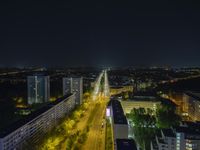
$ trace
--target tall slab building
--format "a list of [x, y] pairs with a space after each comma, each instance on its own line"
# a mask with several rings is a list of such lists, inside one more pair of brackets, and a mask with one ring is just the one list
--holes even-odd
[[48, 102], [50, 98], [50, 81], [49, 76], [37, 75], [33, 75], [35, 76], [28, 76], [27, 79], [28, 95], [28, 104], [41, 103]]
[[63, 95], [65, 95], [71, 93], [75, 93], [75, 101], [76, 105], [78, 105], [82, 104], [83, 90], [83, 79], [81, 78], [69, 78], [65, 77], [67, 78], [63, 78]]

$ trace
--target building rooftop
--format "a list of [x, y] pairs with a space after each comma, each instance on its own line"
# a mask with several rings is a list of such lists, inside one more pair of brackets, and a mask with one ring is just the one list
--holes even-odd
[[36, 73], [35, 73], [31, 75], [27, 76], [30, 77], [35, 77], [35, 76], [39, 77], [43, 77], [50, 76], [45, 72], [38, 72]]
[[134, 102], [160, 102], [160, 99], [155, 99], [157, 98], [153, 99], [155, 98], [152, 99], [143, 97], [135, 97], [130, 99], [127, 101]]
[[134, 92], [133, 95], [135, 97], [141, 97], [139, 96], [143, 97], [146, 97], [153, 98], [157, 97], [157, 94], [153, 91], [136, 91], [138, 92]]
[[123, 88], [123, 86], [110, 86], [111, 89], [119, 89]]
[[198, 126], [195, 127], [194, 124], [192, 126], [188, 125], [190, 126], [186, 125], [188, 126], [180, 126], [175, 128], [176, 133], [184, 133], [185, 134], [185, 138], [187, 139], [194, 140], [200, 140], [200, 134], [199, 123]]
[[159, 150], [158, 147], [157, 141], [156, 140], [156, 136], [153, 140], [152, 138], [151, 145], [153, 149], [154, 150]]
[[116, 139], [116, 142], [117, 150], [137, 150], [137, 147], [134, 140], [132, 139]]
[[180, 126], [185, 126], [193, 129], [200, 132], [200, 122], [199, 121], [195, 122], [187, 121], [182, 121], [182, 125]]
[[112, 101], [109, 101], [107, 105], [107, 107], [110, 107], [112, 103]]
[[127, 121], [126, 116], [124, 114], [121, 104], [118, 100], [113, 99], [112, 101], [111, 99], [112, 103], [112, 107], [113, 113], [114, 123], [117, 124], [128, 124]]
[[172, 129], [162, 129], [162, 131], [161, 131], [165, 137], [176, 137], [176, 136]]
[[60, 98], [59, 98], [55, 101], [50, 103], [39, 109], [35, 111], [21, 119], [15, 122], [4, 128], [0, 130], [0, 138], [2, 138], [6, 136], [19, 128], [32, 120], [43, 113], [50, 109], [54, 106], [58, 104], [59, 103], [72, 95], [73, 94], [68, 94], [64, 96]]
[[184, 133], [190, 135], [188, 134], [193, 135], [191, 134], [195, 135], [199, 135], [200, 137], [200, 131], [197, 130], [199, 129], [192, 128], [181, 126], [177, 127], [176, 128], [176, 132], [180, 133]]
[[187, 91], [186, 93], [185, 91], [185, 94], [199, 101], [200, 101], [200, 93], [198, 92]]

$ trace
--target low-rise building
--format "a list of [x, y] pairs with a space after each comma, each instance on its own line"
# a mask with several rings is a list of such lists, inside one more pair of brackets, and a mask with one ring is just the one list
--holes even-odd
[[119, 139], [128, 139], [128, 123], [125, 115], [124, 114], [121, 104], [118, 100], [110, 100], [113, 102], [111, 102], [112, 107], [111, 111], [112, 119], [113, 132], [114, 140]]
[[184, 123], [178, 127], [173, 128], [169, 129], [162, 129], [160, 135], [156, 135], [155, 139], [151, 142], [151, 150], [200, 150], [200, 123], [188, 122], [186, 122]]
[[160, 101], [146, 100], [142, 99], [144, 100], [140, 99], [142, 100], [138, 99], [134, 99], [136, 100], [130, 99], [132, 100], [121, 101], [121, 104], [125, 113], [127, 114], [131, 112], [132, 109], [136, 108], [136, 109], [140, 108], [144, 108], [145, 110], [149, 109], [153, 109], [152, 110], [156, 111], [157, 107], [160, 106], [161, 102]]
[[154, 140], [153, 142], [152, 140], [151, 146], [151, 150], [176, 150], [176, 136], [173, 130], [171, 129], [162, 129], [159, 135], [156, 135], [155, 139]]
[[135, 141], [132, 139], [116, 139], [116, 149], [114, 150], [137, 150], [137, 147]]
[[177, 142], [176, 150], [200, 150], [200, 123], [187, 123], [177, 128], [176, 129], [176, 144]]
[[110, 91], [111, 95], [114, 95], [119, 94], [123, 92], [132, 92], [133, 90], [133, 86], [128, 85], [126, 86], [112, 86], [110, 87]]
[[154, 92], [143, 91], [139, 91], [134, 93], [132, 98], [128, 100], [121, 101], [121, 104], [123, 108], [125, 114], [129, 114], [130, 113], [132, 109], [144, 108], [146, 110], [151, 109], [153, 113], [155, 113], [157, 109], [162, 103], [165, 100], [160, 97]]
[[185, 92], [183, 96], [184, 106], [184, 110], [187, 114], [188, 116], [191, 120], [192, 121], [200, 121], [200, 93], [194, 92]]

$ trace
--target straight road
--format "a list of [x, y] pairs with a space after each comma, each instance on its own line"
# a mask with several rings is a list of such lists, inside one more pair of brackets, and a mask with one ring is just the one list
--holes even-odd
[[[104, 115], [105, 117], [105, 111], [108, 99], [109, 99], [109, 87], [107, 71], [105, 70], [103, 70], [102, 73], [102, 77], [101, 77], [104, 82], [103, 88], [101, 91], [99, 99], [97, 99], [97, 103], [99, 103], [99, 107], [97, 108], [96, 113], [92, 121], [90, 131], [89, 131], [87, 140], [85, 144], [82, 149], [85, 150], [105, 150], [105, 120]], [[101, 81], [98, 82], [101, 83]]]
[[106, 102], [104, 101], [105, 102], [101, 102], [99, 106], [96, 111], [97, 111], [95, 116], [92, 121], [92, 123], [88, 136], [87, 140], [83, 148], [83, 150], [104, 150], [105, 148], [105, 125], [102, 125], [102, 123], [105, 124], [104, 116], [105, 112]]
[[[82, 131], [86, 128], [88, 124], [87, 124], [90, 117], [93, 116], [92, 119], [92, 124], [96, 124], [94, 120], [97, 119], [94, 117], [98, 116], [101, 117], [99, 116], [103, 115], [101, 111], [103, 106], [102, 104], [99, 104], [100, 107], [96, 108], [98, 109], [97, 113], [96, 111], [94, 116], [92, 115], [94, 114], [92, 114], [96, 104], [98, 103], [101, 93], [101, 81], [103, 77], [103, 70], [98, 77], [95, 83], [94, 91], [92, 93], [92, 97], [91, 97], [92, 99], [89, 103], [89, 108], [82, 119], [81, 117], [79, 121], [77, 124], [76, 128], [71, 131], [71, 133], [76, 133], [78, 131]], [[62, 143], [61, 148], [63, 150], [65, 150], [67, 145], [66, 142], [68, 141], [66, 141]], [[89, 148], [88, 150], [90, 150]]]

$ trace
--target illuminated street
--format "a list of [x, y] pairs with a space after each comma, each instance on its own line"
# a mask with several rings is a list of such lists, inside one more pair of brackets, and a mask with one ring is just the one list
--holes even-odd
[[[91, 114], [93, 113], [93, 111], [95, 104], [92, 102], [89, 103], [90, 106], [87, 111], [87, 113], [86, 111], [84, 117], [80, 118], [80, 119], [76, 127], [77, 128], [75, 128], [72, 130], [70, 131], [73, 133], [75, 133], [79, 131], [83, 131], [87, 126], [89, 124], [87, 124]], [[67, 143], [66, 142], [68, 141], [66, 141], [62, 143], [61, 149], [66, 150]]]
[[[92, 101], [86, 102], [90, 105], [89, 106], [88, 110], [84, 113], [84, 117], [80, 118], [78, 123], [77, 124], [76, 128], [70, 131], [72, 135], [79, 131], [82, 132], [89, 126], [89, 131], [87, 134], [87, 138], [85, 143], [81, 149], [88, 150], [92, 149], [97, 150], [101, 150], [105, 149], [105, 122], [104, 117], [106, 104], [109, 97], [109, 86], [108, 82], [107, 71], [102, 71], [95, 82], [94, 91], [92, 94]], [[64, 149], [68, 149], [66, 148], [67, 144], [67, 140], [64, 142], [62, 142], [60, 148], [64, 150]], [[102, 86], [101, 84], [103, 80], [104, 85]]]
[[[100, 97], [97, 103], [99, 103], [99, 107], [96, 109], [96, 113], [91, 123], [91, 126], [90, 131], [88, 135], [88, 138], [86, 142], [84, 147], [82, 148], [85, 150], [104, 150], [105, 148], [105, 120], [104, 118], [105, 110], [108, 98], [109, 98], [109, 88], [107, 72], [105, 69], [103, 72], [104, 79], [103, 77], [104, 82], [103, 89], [100, 90], [101, 93], [99, 93]], [[98, 84], [99, 86], [100, 88], [100, 84]], [[100, 80], [99, 83], [101, 82]]]
[[100, 93], [101, 81], [104, 74], [103, 75], [103, 70], [98, 77], [96, 81], [94, 86], [94, 90], [92, 95], [92, 99], [95, 100], [97, 100], [100, 95]]
[[104, 75], [104, 94], [106, 98], [109, 98], [110, 94], [110, 91], [108, 79], [107, 70], [105, 70]]

